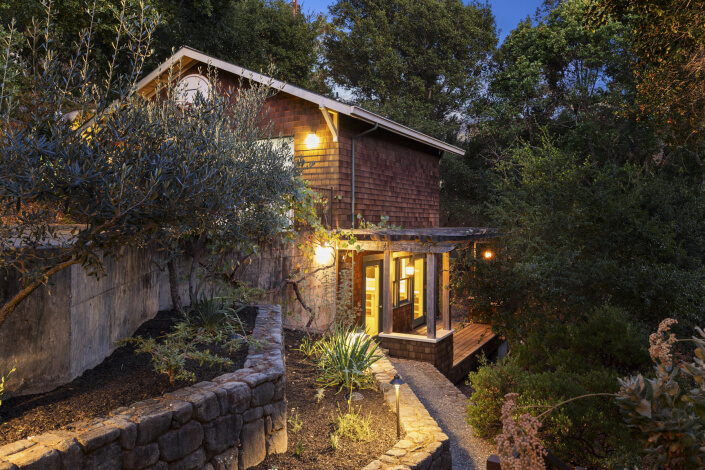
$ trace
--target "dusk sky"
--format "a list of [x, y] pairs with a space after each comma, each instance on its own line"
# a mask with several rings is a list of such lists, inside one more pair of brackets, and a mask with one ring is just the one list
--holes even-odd
[[[533, 15], [542, 2], [541, 0], [489, 0], [498, 25], [501, 30], [499, 37], [500, 43], [517, 25], [520, 21], [529, 15]], [[328, 13], [328, 6], [334, 3], [334, 0], [299, 0], [299, 4], [304, 12]]]

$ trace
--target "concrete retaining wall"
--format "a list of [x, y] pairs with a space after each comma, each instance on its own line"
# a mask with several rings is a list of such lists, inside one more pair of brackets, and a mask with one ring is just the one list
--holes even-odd
[[76, 423], [73, 431], [54, 431], [0, 447], [0, 470], [79, 470], [83, 469], [172, 470], [225, 470], [250, 468], [261, 462], [267, 455], [286, 451], [287, 441], [285, 391], [286, 387], [283, 348], [281, 308], [263, 305], [260, 309], [252, 337], [266, 341], [260, 350], [250, 350], [244, 369], [156, 398], [113, 411], [109, 418]]
[[[412, 391], [407, 384], [399, 386], [401, 426], [403, 438], [391, 449], [366, 466], [363, 470], [452, 470], [452, 459], [450, 451], [450, 439], [441, 429]], [[389, 383], [397, 372], [388, 359], [384, 357], [371, 366], [375, 382], [384, 395], [388, 406], [396, 413], [396, 396], [394, 387]]]
[[[70, 381], [99, 364], [116, 349], [113, 341], [132, 336], [140, 325], [155, 316], [158, 311], [171, 308], [167, 273], [159, 271], [153, 251], [124, 248], [121, 259], [105, 258], [106, 276], [99, 279], [89, 277], [79, 265], [72, 266], [51, 277], [46, 285], [39, 288], [21, 303], [0, 329], [0, 374], [5, 373], [16, 363], [17, 369], [13, 375], [4, 398], [18, 395], [45, 392]], [[15, 273], [8, 273], [0, 279], [0, 303], [4, 303], [18, 288], [18, 280]], [[182, 298], [188, 303], [185, 289]]]

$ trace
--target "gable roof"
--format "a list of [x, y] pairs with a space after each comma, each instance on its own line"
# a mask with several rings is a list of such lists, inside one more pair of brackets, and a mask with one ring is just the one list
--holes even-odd
[[157, 78], [172, 67], [184, 70], [197, 62], [205, 63], [217, 68], [251, 80], [261, 84], [269, 85], [273, 88], [347, 116], [372, 124], [378, 124], [380, 128], [444, 151], [458, 155], [464, 155], [465, 150], [432, 137], [357, 106], [349, 105], [292, 85], [213, 57], [188, 47], [183, 47], [136, 84], [138, 89], [149, 94], [156, 88]]

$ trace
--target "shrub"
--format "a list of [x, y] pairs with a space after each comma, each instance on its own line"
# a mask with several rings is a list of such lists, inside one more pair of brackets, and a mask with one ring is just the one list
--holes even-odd
[[354, 441], [362, 441], [367, 442], [372, 440], [371, 421], [371, 415], [367, 417], [362, 416], [360, 412], [350, 408], [347, 413], [342, 413], [339, 407], [337, 415], [330, 417], [336, 429], [335, 435], [348, 438]]
[[[627, 321], [624, 312], [611, 307], [603, 307], [591, 312], [586, 321], [568, 325], [552, 325], [529, 336], [525, 344], [515, 346], [512, 355], [496, 365], [483, 362], [478, 370], [470, 374], [469, 381], [474, 389], [467, 412], [468, 421], [478, 435], [485, 438], [494, 438], [501, 430], [502, 407], [507, 393], [518, 393], [517, 413], [536, 416], [551, 406], [571, 398], [588, 394], [617, 392], [616, 378], [626, 371], [645, 363], [645, 339], [640, 330]], [[632, 468], [634, 461], [638, 460], [638, 449], [622, 425], [618, 410], [604, 397], [590, 397], [569, 403], [553, 411], [545, 417], [539, 435], [543, 444], [563, 459], [585, 466]], [[637, 351], [626, 351], [632, 347]]]
[[371, 338], [364, 335], [355, 333], [351, 326], [345, 327], [336, 323], [332, 331], [320, 341], [321, 352], [318, 362], [320, 376], [317, 381], [326, 387], [340, 386], [339, 393], [344, 387], [352, 392], [352, 388], [367, 388], [373, 384], [370, 368], [381, 357], [375, 354], [377, 346]]
[[6, 375], [0, 375], [0, 407], [2, 404], [2, 400], [1, 400], [3, 393], [4, 395], [5, 385], [8, 380], [9, 382], [9, 378], [12, 373], [16, 371], [16, 366], [15, 364]]

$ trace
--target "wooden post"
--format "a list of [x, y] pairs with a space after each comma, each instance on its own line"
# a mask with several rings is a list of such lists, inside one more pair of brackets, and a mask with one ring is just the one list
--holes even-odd
[[436, 339], [436, 324], [437, 298], [436, 294], [437, 288], [436, 258], [436, 254], [432, 253], [427, 253], [426, 256], [427, 263], [426, 268], [427, 274], [426, 297], [427, 313], [426, 311], [427, 338], [432, 339]]
[[388, 334], [393, 332], [392, 300], [391, 265], [391, 251], [385, 250], [384, 252], [383, 265], [382, 287], [383, 301], [383, 333]]
[[442, 325], [444, 330], [451, 330], [450, 296], [450, 292], [449, 288], [450, 284], [450, 258], [449, 253], [442, 253], [442, 291], [441, 295], [442, 301]]

